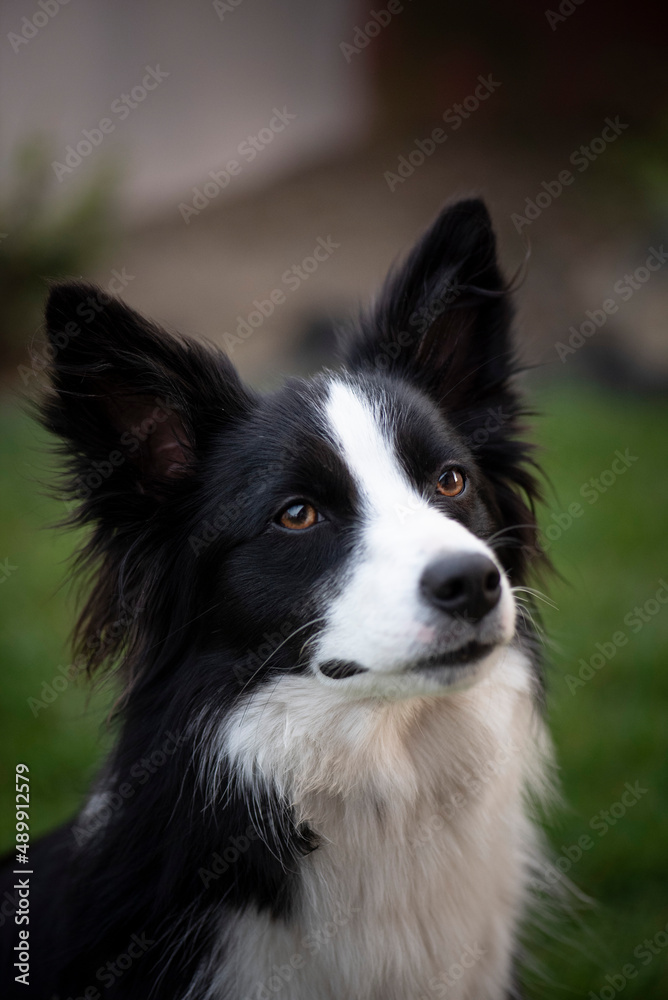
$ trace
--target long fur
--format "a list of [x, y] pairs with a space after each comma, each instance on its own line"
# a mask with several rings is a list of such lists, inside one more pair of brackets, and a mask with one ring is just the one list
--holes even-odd
[[[75, 522], [90, 529], [76, 566], [91, 582], [77, 631], [78, 649], [89, 672], [117, 670], [116, 743], [78, 817], [33, 847], [31, 949], [35, 957], [29, 994], [14, 983], [9, 933], [3, 932], [3, 972], [11, 995], [43, 997], [168, 998], [175, 1000], [246, 1000], [280, 996], [294, 1000], [410, 1000], [416, 997], [494, 1000], [517, 995], [518, 937], [530, 903], [529, 883], [541, 851], [528, 800], [546, 795], [550, 784], [550, 748], [541, 710], [542, 672], [531, 614], [521, 613], [514, 594], [540, 560], [534, 512], [539, 495], [530, 445], [523, 438], [523, 405], [514, 382], [510, 295], [497, 266], [494, 233], [484, 204], [471, 199], [445, 209], [351, 332], [338, 368], [261, 397], [242, 384], [231, 363], [218, 350], [168, 335], [117, 301], [81, 283], [54, 287], [45, 314], [53, 352], [50, 393], [41, 405], [42, 421], [59, 440], [66, 464], [61, 488]], [[488, 566], [499, 587], [484, 614], [450, 613], [426, 583], [425, 569], [464, 558]], [[313, 527], [293, 531], [280, 520], [285, 508], [307, 502], [319, 512]], [[466, 490], [456, 500], [438, 493], [439, 475], [450, 465], [464, 471]], [[0, 887], [11, 893], [11, 870]]]

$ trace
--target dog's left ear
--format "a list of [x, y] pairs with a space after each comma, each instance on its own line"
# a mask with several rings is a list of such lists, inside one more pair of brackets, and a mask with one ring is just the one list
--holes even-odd
[[481, 200], [470, 199], [444, 209], [401, 266], [390, 274], [374, 310], [363, 319], [362, 330], [346, 347], [344, 360], [348, 367], [395, 374], [420, 384], [448, 413], [470, 413], [480, 406], [487, 408], [504, 394], [513, 368], [509, 331], [512, 312], [507, 289], [497, 264], [496, 241], [487, 209]]
[[523, 578], [529, 563], [538, 553], [533, 504], [541, 496], [534, 473], [531, 445], [523, 441], [521, 419], [525, 408], [512, 380], [516, 370], [511, 339], [512, 308], [508, 288], [498, 267], [495, 238], [487, 208], [480, 200], [465, 200], [445, 209], [403, 263], [388, 279], [375, 308], [367, 315], [345, 351], [344, 362], [349, 369], [393, 375], [412, 383], [429, 395], [461, 435], [495, 486], [493, 493], [503, 523], [514, 527], [506, 533], [504, 551], [498, 551], [515, 581]]
[[247, 411], [250, 398], [231, 363], [222, 353], [188, 339], [170, 336], [120, 301], [85, 283], [68, 283], [52, 287], [45, 314], [52, 359], [49, 374], [52, 389], [41, 405], [44, 425], [62, 440], [71, 474], [68, 493], [80, 501], [79, 519], [105, 522], [113, 529], [132, 515], [139, 523], [146, 515], [150, 502], [159, 502], [180, 481], [191, 478], [208, 437]]

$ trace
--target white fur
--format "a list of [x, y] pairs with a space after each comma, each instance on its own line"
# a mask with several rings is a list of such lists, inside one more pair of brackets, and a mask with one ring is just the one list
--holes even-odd
[[[411, 662], [428, 655], [438, 638], [438, 615], [420, 598], [419, 577], [430, 562], [449, 553], [482, 552], [494, 559], [487, 546], [459, 523], [443, 515], [412, 487], [399, 463], [379, 409], [347, 383], [333, 381], [325, 408], [332, 436], [363, 497], [362, 541], [329, 599], [324, 627], [313, 648], [310, 672], [283, 678], [250, 694], [212, 738], [204, 780], [215, 795], [225, 766], [230, 764], [252, 800], [262, 788], [271, 788], [291, 803], [297, 822], [307, 824], [320, 841], [316, 851], [295, 861], [296, 907], [291, 920], [274, 920], [252, 908], [223, 922], [218, 948], [197, 983], [210, 982], [208, 998], [314, 1000], [420, 1000], [446, 996], [450, 1000], [500, 1000], [508, 994], [513, 943], [525, 903], [529, 871], [538, 850], [524, 800], [527, 790], [542, 791], [549, 747], [543, 725], [535, 714], [530, 663], [512, 644], [516, 606], [505, 575], [499, 604], [474, 631], [477, 638], [498, 643], [481, 664], [456, 672], [457, 685], [410, 672]], [[323, 678], [316, 666], [330, 659], [355, 661], [368, 669], [364, 675], [338, 680]]]
[[[380, 690], [378, 674], [392, 675], [393, 688], [405, 694], [416, 679], [404, 672], [407, 665], [428, 653], [444, 624], [442, 617], [421, 598], [419, 581], [428, 564], [448, 554], [481, 553], [496, 561], [491, 550], [459, 522], [444, 515], [415, 490], [402, 469], [384, 425], [384, 414], [367, 398], [349, 384], [333, 380], [326, 406], [330, 433], [362, 496], [364, 525], [360, 544], [348, 567], [346, 577], [329, 604], [326, 623], [318, 638], [313, 658], [314, 665], [334, 659], [354, 661], [365, 667], [370, 674], [351, 677], [342, 683], [350, 690], [368, 694]], [[475, 633], [479, 641], [509, 641], [514, 632], [515, 618], [514, 600], [507, 580], [502, 572], [502, 594], [498, 607], [486, 617]], [[454, 624], [454, 646], [462, 646], [473, 637], [473, 628], [459, 622]], [[435, 689], [419, 678], [414, 694]], [[341, 680], [329, 680], [320, 675], [323, 682], [341, 686]], [[483, 672], [490, 665], [483, 663], [473, 673]]]
[[[226, 955], [209, 997], [233, 996], [243, 1000], [275, 995], [267, 984], [279, 966], [288, 977], [277, 994], [289, 1000], [407, 1000], [445, 996], [453, 1000], [500, 1000], [508, 987], [511, 948], [525, 901], [525, 886], [537, 842], [522, 800], [528, 788], [540, 790], [547, 739], [532, 707], [530, 667], [522, 654], [505, 648], [491, 674], [472, 689], [437, 698], [414, 698], [401, 701], [349, 700], [344, 693], [322, 688], [313, 676], [290, 676], [253, 694], [227, 723], [214, 754], [232, 761], [250, 794], [265, 783], [288, 797], [299, 821], [308, 823], [322, 841], [317, 850], [297, 863], [298, 894], [296, 918], [288, 924], [250, 910], [234, 921], [221, 943]], [[290, 966], [292, 956], [298, 956], [298, 969]]]

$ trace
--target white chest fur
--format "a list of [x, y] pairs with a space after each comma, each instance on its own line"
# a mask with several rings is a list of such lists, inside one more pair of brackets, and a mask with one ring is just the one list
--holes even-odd
[[535, 836], [523, 806], [526, 788], [541, 789], [546, 736], [532, 706], [528, 665], [520, 654], [506, 649], [489, 677], [471, 689], [444, 697], [393, 702], [342, 702], [309, 677], [287, 677], [273, 691], [256, 693], [221, 735], [217, 753], [232, 758], [251, 791], [256, 780], [271, 782], [292, 801], [299, 820], [307, 822], [321, 840], [317, 850], [296, 862], [299, 882], [297, 913], [289, 925], [249, 911], [221, 941], [227, 959], [216, 974], [211, 996], [255, 1000], [276, 996], [291, 1000], [414, 1000], [446, 997], [450, 1000], [498, 1000], [506, 995], [516, 930], [524, 904], [528, 869], [536, 853]]

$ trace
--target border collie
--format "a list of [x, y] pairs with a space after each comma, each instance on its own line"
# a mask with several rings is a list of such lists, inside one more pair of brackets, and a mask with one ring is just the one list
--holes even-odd
[[[522, 440], [523, 407], [514, 383], [509, 287], [500, 274], [490, 217], [480, 200], [463, 200], [445, 209], [403, 263], [392, 271], [377, 302], [349, 331], [338, 367], [261, 396], [242, 383], [229, 359], [217, 349], [163, 332], [116, 299], [81, 283], [54, 286], [45, 313], [53, 360], [41, 417], [67, 456], [63, 488], [74, 522], [91, 528], [78, 562], [93, 582], [76, 634], [89, 673], [113, 667], [121, 689], [114, 711], [117, 739], [82, 812], [71, 823], [38, 842], [31, 851], [30, 990], [15, 984], [15, 924], [5, 925], [5, 975], [14, 994], [48, 998], [211, 1000], [499, 1000], [519, 996], [516, 968], [540, 841], [529, 800], [545, 791], [551, 753], [541, 710], [541, 672], [526, 577], [539, 552], [533, 508], [538, 495], [530, 446]], [[9, 872], [0, 890], [11, 891], [16, 879]]]

